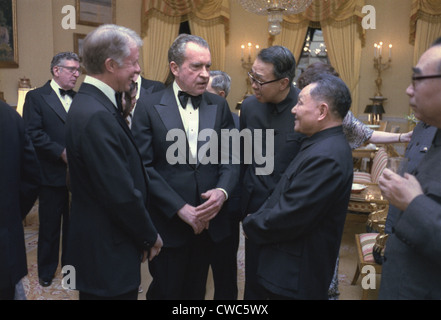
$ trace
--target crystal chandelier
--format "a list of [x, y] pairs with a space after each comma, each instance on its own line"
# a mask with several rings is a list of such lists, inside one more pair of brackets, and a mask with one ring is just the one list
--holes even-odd
[[278, 35], [281, 31], [281, 23], [283, 19], [283, 14], [297, 14], [302, 12], [306, 10], [308, 6], [312, 3], [312, 0], [238, 0], [239, 2], [246, 11], [260, 15], [268, 15], [268, 32], [272, 35]]

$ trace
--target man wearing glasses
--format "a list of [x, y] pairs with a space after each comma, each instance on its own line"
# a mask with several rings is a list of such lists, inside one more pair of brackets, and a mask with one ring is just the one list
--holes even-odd
[[[52, 80], [48, 81], [44, 86], [28, 92], [23, 109], [23, 116], [26, 128], [34, 146], [41, 166], [42, 183], [39, 196], [39, 228], [38, 251], [38, 271], [40, 286], [50, 286], [58, 266], [60, 236], [63, 232], [62, 251], [64, 253], [69, 211], [69, 194], [66, 182], [67, 162], [65, 144], [65, 124], [67, 113], [75, 93], [73, 89], [81, 72], [79, 58], [74, 52], [63, 52], [55, 55], [52, 60], [51, 65]], [[63, 263], [63, 255], [60, 263]]]
[[436, 300], [441, 299], [441, 279], [439, 273], [441, 265], [441, 173], [438, 169], [441, 157], [441, 39], [438, 39], [420, 58], [417, 64], [413, 69], [412, 81], [406, 91], [410, 99], [410, 105], [414, 112], [415, 117], [428, 125], [437, 128], [427, 152], [411, 173], [407, 173], [402, 176], [385, 169], [379, 181], [382, 194], [399, 211], [396, 217], [386, 245], [379, 295], [379, 299], [394, 299], [417, 300], [421, 299]]
[[[262, 205], [274, 189], [286, 168], [298, 152], [304, 135], [294, 132], [294, 116], [291, 112], [292, 107], [297, 104], [299, 90], [292, 84], [295, 73], [295, 59], [293, 55], [287, 48], [280, 46], [273, 46], [260, 51], [248, 75], [250, 79], [254, 94], [243, 101], [241, 108], [240, 125], [241, 129], [250, 129], [253, 135], [261, 130], [263, 135], [262, 139], [263, 143], [262, 150], [265, 154], [269, 148], [264, 144], [266, 140], [265, 136], [269, 130], [274, 130], [274, 155], [265, 156], [274, 156], [274, 171], [264, 175], [256, 175], [256, 168], [260, 167], [259, 160], [252, 157], [252, 163], [243, 167], [242, 193], [241, 207], [243, 216], [256, 212]], [[265, 299], [265, 295], [257, 281], [257, 263], [260, 249], [258, 245], [246, 239], [245, 244], [245, 263], [246, 273], [244, 299], [251, 300]]]

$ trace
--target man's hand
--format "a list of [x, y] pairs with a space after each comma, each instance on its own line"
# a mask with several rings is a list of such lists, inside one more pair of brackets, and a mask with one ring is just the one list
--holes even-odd
[[212, 189], [200, 195], [204, 199], [208, 199], [204, 203], [196, 207], [196, 215], [201, 221], [207, 222], [214, 218], [218, 213], [221, 209], [223, 204], [226, 200], [225, 194], [222, 190], [216, 189]]
[[405, 173], [404, 178], [388, 169], [385, 169], [382, 175], [379, 180], [379, 186], [381, 190], [384, 197], [393, 205], [403, 211], [404, 211], [413, 199], [419, 195], [424, 194], [420, 184], [415, 177], [415, 176]]
[[208, 228], [208, 223], [202, 221], [197, 217], [196, 212], [196, 208], [188, 204], [185, 204], [177, 213], [179, 217], [193, 228], [195, 234], [199, 234], [203, 232], [203, 230]]
[[68, 163], [66, 149], [64, 149], [60, 157], [61, 157], [61, 158], [66, 164]]
[[144, 251], [143, 253], [143, 257], [142, 262], [146, 262], [148, 256], [149, 260], [150, 261], [154, 260], [152, 259], [159, 255], [160, 252], [163, 245], [163, 243], [162, 239], [158, 233], [157, 239], [154, 245], [150, 249], [149, 251]]

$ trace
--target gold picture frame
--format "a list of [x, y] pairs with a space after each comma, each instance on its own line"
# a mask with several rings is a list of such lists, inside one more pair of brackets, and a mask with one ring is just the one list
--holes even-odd
[[[86, 34], [75, 33], [73, 34], [74, 44], [74, 51], [78, 56], [80, 59], [80, 63], [82, 63], [83, 59], [83, 53], [82, 49], [83, 45], [83, 41], [86, 36]], [[86, 71], [82, 65], [82, 73], [86, 75]]]
[[76, 16], [77, 24], [92, 26], [98, 26], [104, 24], [114, 24], [116, 15], [115, 10], [115, 0], [76, 0]]
[[17, 28], [17, 12], [16, 8], [17, 0], [0, 0], [0, 68], [19, 68], [18, 59], [18, 51]]

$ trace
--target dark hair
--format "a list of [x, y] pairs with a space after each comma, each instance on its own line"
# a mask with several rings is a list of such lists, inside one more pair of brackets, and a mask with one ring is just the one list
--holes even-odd
[[210, 71], [210, 77], [212, 78], [211, 87], [219, 92], [220, 91], [224, 91], [225, 93], [225, 97], [227, 97], [230, 91], [231, 81], [231, 80], [230, 76], [226, 73], [222, 71], [218, 70], [212, 70], [214, 71]]
[[297, 81], [297, 86], [300, 90], [307, 86], [309, 84], [313, 82], [317, 79], [323, 74], [329, 74], [334, 76], [339, 77], [338, 73], [330, 64], [326, 64], [321, 62], [316, 62], [309, 65], [299, 77]]
[[340, 78], [333, 75], [327, 74], [322, 74], [310, 84], [316, 84], [310, 92], [311, 97], [316, 100], [321, 100], [326, 102], [330, 107], [331, 112], [342, 119], [346, 116], [351, 106], [352, 101], [350, 92], [348, 88], [344, 82]]
[[209, 49], [208, 43], [202, 38], [198, 36], [192, 35], [187, 34], [183, 33], [176, 38], [171, 46], [168, 51], [168, 57], [169, 63], [173, 61], [179, 66], [181, 66], [185, 60], [185, 56], [187, 43], [192, 42], [202, 47]]
[[66, 60], [73, 60], [79, 62], [80, 62], [80, 60], [77, 54], [73, 52], [60, 52], [53, 57], [51, 62], [50, 69], [51, 74], [54, 75], [53, 71], [53, 67], [58, 66]]
[[290, 83], [292, 82], [295, 76], [296, 61], [293, 55], [290, 50], [285, 47], [281, 46], [271, 46], [271, 47], [263, 49], [260, 51], [257, 57], [263, 62], [272, 64], [274, 68], [274, 75], [277, 79], [288, 78]]

